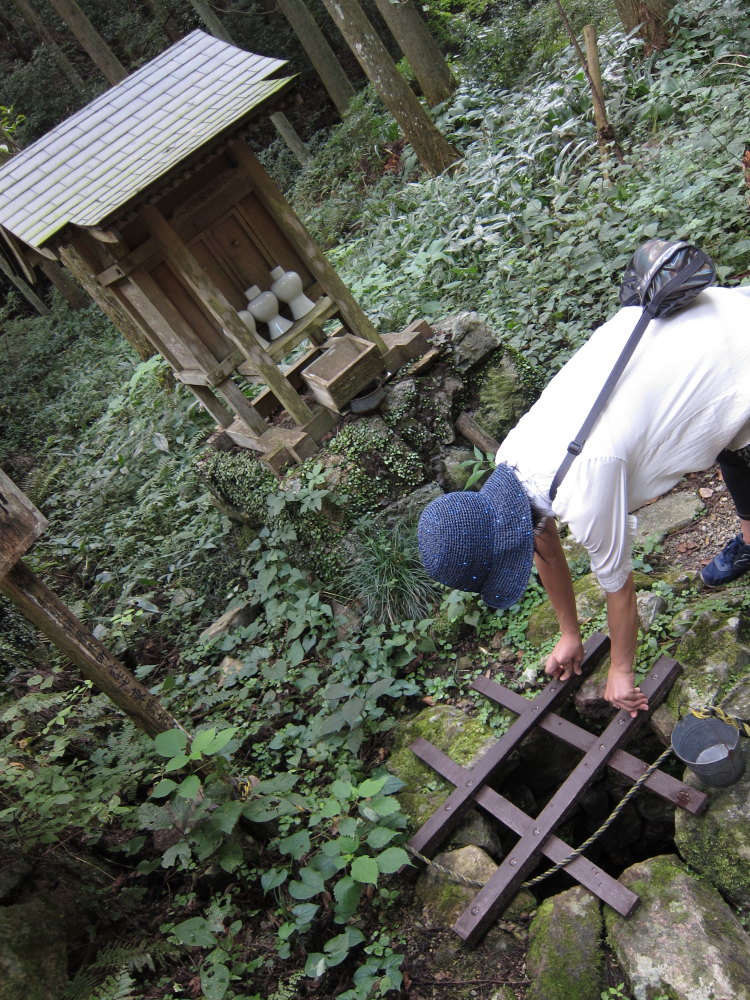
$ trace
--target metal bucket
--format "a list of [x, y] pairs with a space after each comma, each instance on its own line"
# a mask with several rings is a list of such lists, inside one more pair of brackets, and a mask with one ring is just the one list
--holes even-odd
[[743, 753], [739, 744], [740, 734], [738, 729], [716, 718], [702, 718], [689, 714], [679, 721], [672, 732], [671, 743], [675, 753], [695, 774], [705, 785], [721, 787], [733, 784], [743, 775], [745, 764]]

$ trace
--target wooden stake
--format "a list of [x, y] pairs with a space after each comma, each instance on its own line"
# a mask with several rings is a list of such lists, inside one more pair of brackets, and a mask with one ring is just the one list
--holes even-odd
[[0, 591], [79, 668], [84, 677], [90, 680], [151, 737], [172, 728], [186, 731], [149, 691], [98, 641], [64, 604], [22, 561], [18, 560], [0, 580]]

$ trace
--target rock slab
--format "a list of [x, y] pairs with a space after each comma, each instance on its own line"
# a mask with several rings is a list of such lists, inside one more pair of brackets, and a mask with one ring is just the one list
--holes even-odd
[[622, 918], [611, 910], [606, 913], [608, 940], [627, 979], [633, 1000], [650, 1000], [662, 996], [674, 1000], [750, 1000], [750, 938], [730, 908], [709, 884], [690, 875], [677, 857], [663, 855], [632, 866], [619, 879], [639, 895], [642, 903], [628, 919]]

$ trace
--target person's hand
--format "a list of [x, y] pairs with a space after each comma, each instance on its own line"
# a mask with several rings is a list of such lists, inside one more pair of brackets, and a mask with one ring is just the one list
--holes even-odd
[[571, 633], [562, 635], [546, 662], [545, 673], [550, 676], [565, 682], [573, 673], [580, 674], [584, 652], [580, 635]]
[[635, 717], [639, 711], [644, 711], [648, 709], [648, 699], [635, 685], [634, 671], [616, 671], [610, 670], [608, 676], [604, 694], [605, 699], [617, 708], [628, 711], [631, 717]]

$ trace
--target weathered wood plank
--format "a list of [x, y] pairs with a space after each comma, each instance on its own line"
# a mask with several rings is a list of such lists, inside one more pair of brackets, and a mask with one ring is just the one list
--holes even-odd
[[[626, 711], [620, 711], [535, 819], [531, 835], [526, 834], [509, 853], [476, 896], [471, 906], [460, 915], [452, 927], [457, 934], [470, 945], [475, 944], [513, 897], [535, 864], [540, 847], [558, 825], [563, 822], [575, 806], [578, 798], [590, 785], [605, 766], [613, 753], [639, 723], [641, 718], [632, 718]], [[667, 690], [681, 669], [675, 661], [665, 661], [665, 665], [655, 668], [640, 686], [648, 698], [655, 701]]]
[[[644, 788], [692, 814], [699, 816], [709, 805], [709, 796], [661, 771], [656, 771], [644, 782]], [[539, 728], [585, 753], [591, 749], [597, 737], [554, 713], [549, 712], [538, 722]], [[475, 679], [472, 687], [490, 699], [516, 713], [522, 711], [526, 698], [483, 676]], [[620, 774], [634, 781], [638, 779], [649, 766], [624, 750], [617, 750], [608, 761], [609, 766]]]
[[[623, 916], [629, 916], [640, 901], [637, 895], [581, 855], [564, 868], [566, 872]], [[475, 803], [521, 837], [532, 835], [536, 821], [497, 792], [485, 786], [481, 788], [476, 797]], [[470, 776], [470, 770], [462, 767], [426, 740], [419, 738], [411, 747], [414, 753], [443, 777], [458, 786]], [[573, 849], [557, 836], [552, 835], [542, 844], [541, 853], [556, 865], [572, 853]]]
[[177, 721], [161, 704], [86, 628], [58, 598], [22, 561], [18, 561], [10, 571], [0, 579], [0, 591], [79, 668], [84, 677], [88, 678], [151, 737], [171, 728], [182, 728]]
[[0, 579], [5, 575], [43, 533], [48, 524], [46, 519], [7, 475], [0, 469]]

